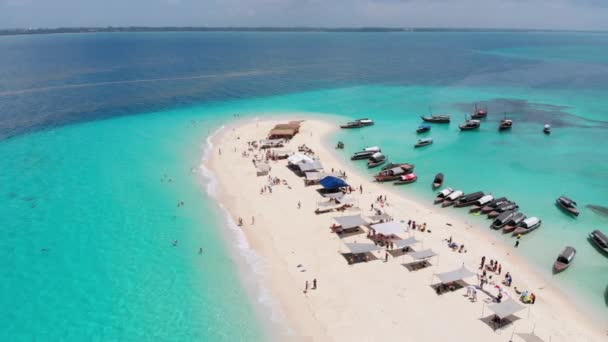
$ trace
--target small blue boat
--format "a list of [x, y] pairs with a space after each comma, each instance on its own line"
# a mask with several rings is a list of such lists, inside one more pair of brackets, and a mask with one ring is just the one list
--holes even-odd
[[429, 132], [431, 129], [431, 125], [425, 124], [421, 125], [420, 125], [416, 131], [418, 133], [422, 133]]

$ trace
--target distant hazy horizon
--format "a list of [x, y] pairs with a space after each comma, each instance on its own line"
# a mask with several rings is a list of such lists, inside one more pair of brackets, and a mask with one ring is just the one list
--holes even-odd
[[207, 1], [187, 0], [132, 0], [127, 2], [116, 0], [56, 0], [52, 2], [40, 0], [0, 0], [0, 29], [31, 28], [104, 27], [146, 26], [155, 27], [174, 26], [221, 27], [313, 27], [336, 28], [350, 27], [431, 28], [489, 29], [570, 30], [608, 30], [608, 1], [600, 0], [332, 0], [211, 0]]

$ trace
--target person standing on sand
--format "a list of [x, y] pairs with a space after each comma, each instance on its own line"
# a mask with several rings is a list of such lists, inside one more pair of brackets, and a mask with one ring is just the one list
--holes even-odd
[[502, 265], [499, 265], [498, 268], [498, 275], [500, 275], [502, 270]]
[[517, 248], [519, 245], [519, 240], [517, 240], [514, 247]]
[[298, 209], [301, 209], [301, 203], [299, 200], [297, 205]]
[[360, 184], [359, 191], [360, 189], [360, 194], [362, 194], [363, 190], [362, 184], [361, 186]]
[[389, 253], [385, 252], [385, 262], [389, 261], [388, 260], [388, 254]]
[[221, 148], [218, 149], [219, 155], [223, 154], [222, 153], [221, 150]]
[[484, 256], [482, 256], [481, 261], [480, 268], [478, 269], [483, 269], [483, 267], [485, 263], [486, 257]]
[[313, 284], [312, 289], [315, 290], [317, 289], [317, 280], [315, 277], [313, 280]]
[[305, 288], [303, 292], [306, 293], [307, 293], [309, 287], [309, 283], [307, 280], [305, 283]]
[[255, 223], [255, 218], [256, 217], [252, 216], [251, 225], [254, 225]]

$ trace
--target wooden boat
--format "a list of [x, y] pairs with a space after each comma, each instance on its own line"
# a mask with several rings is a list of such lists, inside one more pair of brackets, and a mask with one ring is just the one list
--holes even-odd
[[448, 188], [445, 188], [438, 193], [434, 201], [434, 204], [438, 204], [444, 201], [447, 196], [451, 194], [451, 193], [455, 191], [451, 188], [447, 187]]
[[512, 210], [516, 210], [520, 207], [514, 202], [512, 202], [506, 205], [502, 205], [496, 208], [495, 209], [495, 210], [488, 213], [488, 218], [495, 218], [499, 216], [503, 212]]
[[401, 179], [393, 183], [395, 185], [399, 185], [412, 183], [416, 181], [417, 179], [417, 177], [415, 173], [410, 173], [401, 176]]
[[368, 168], [373, 168], [379, 166], [383, 164], [387, 161], [386, 156], [379, 152], [374, 153], [369, 159], [367, 164]]
[[[492, 198], [494, 197], [490, 195], [486, 195], [478, 200], [479, 201], [473, 205], [475, 206], [468, 211], [471, 213], [479, 212], [483, 209], [481, 208], [489, 207], [491, 211], [495, 202], [505, 200], [507, 199], [505, 197], [497, 198], [498, 199]], [[487, 201], [487, 196], [492, 197], [488, 200]]]
[[599, 230], [593, 230], [589, 235], [589, 237], [594, 244], [601, 250], [608, 255], [608, 236]]
[[444, 174], [442, 173], [438, 173], [435, 177], [433, 181], [433, 189], [436, 189], [442, 185], [444, 181]]
[[374, 154], [381, 151], [380, 147], [374, 146], [372, 147], [368, 147], [364, 149], [361, 151], [355, 153], [351, 158], [351, 160], [359, 160], [368, 159]]
[[459, 198], [464, 195], [463, 191], [462, 191], [459, 190], [455, 191], [446, 197], [444, 201], [442, 203], [442, 207], [447, 207], [453, 205], [456, 201]]
[[344, 149], [344, 143], [341, 141], [339, 141], [336, 146], [336, 149]]
[[450, 123], [450, 121], [451, 119], [449, 115], [430, 115], [432, 116], [428, 117], [421, 116], [421, 119], [426, 122], [435, 123]]
[[469, 210], [470, 213], [474, 213], [480, 211], [482, 207], [491, 202], [495, 199], [492, 195], [484, 195], [484, 196], [473, 202], [472, 204], [474, 207]]
[[433, 139], [429, 138], [424, 138], [426, 139], [419, 139], [417, 143], [413, 146], [417, 148], [420, 147], [427, 146], [433, 143]]
[[463, 123], [459, 125], [460, 130], [463, 131], [474, 130], [479, 128], [480, 126], [480, 122], [479, 120], [469, 119], [471, 120], [467, 120]]
[[551, 134], [551, 126], [549, 124], [545, 124], [543, 130], [544, 133], [548, 135]]
[[512, 128], [513, 121], [505, 118], [506, 119], [501, 120], [499, 124], [499, 131], [507, 130]]
[[579, 215], [579, 211], [576, 207], [577, 203], [569, 198], [564, 196], [561, 196], [556, 200], [556, 204], [565, 211], [570, 214], [577, 216]]
[[526, 219], [526, 215], [524, 213], [520, 212], [516, 212], [508, 221], [504, 227], [503, 228], [503, 233], [508, 233], [513, 232], [514, 229], [522, 222]]
[[566, 269], [571, 265], [576, 254], [576, 249], [572, 247], [568, 246], [559, 254], [559, 255], [554, 263], [553, 268], [555, 273], [560, 272]]
[[389, 162], [380, 169], [383, 171], [391, 169], [398, 167], [401, 167], [407, 170], [409, 169], [410, 171], [414, 169], [414, 164], [406, 163], [393, 163]]
[[431, 129], [431, 125], [425, 124], [423, 124], [418, 127], [416, 131], [418, 134], [423, 133], [429, 132]]
[[526, 234], [540, 227], [542, 221], [536, 217], [529, 217], [531, 218], [527, 218], [520, 223], [513, 231], [513, 235]]
[[480, 209], [481, 213], [486, 214], [492, 211], [497, 207], [506, 203], [510, 203], [510, 202], [506, 197], [502, 197], [494, 200]]
[[414, 168], [414, 164], [403, 163], [401, 164], [392, 164], [393, 168], [385, 170], [380, 171], [375, 177], [376, 181], [381, 182], [393, 181], [400, 179], [400, 176], [404, 174], [411, 173]]
[[357, 119], [344, 125], [339, 126], [344, 129], [353, 128], [359, 128], [374, 125], [374, 124], [373, 120], [366, 118], [362, 118], [364, 119]]
[[510, 210], [504, 212], [497, 216], [493, 222], [490, 227], [493, 229], [498, 230], [504, 227], [512, 218], [516, 213], [518, 211], [514, 210]]
[[477, 192], [476, 192], [464, 195], [459, 198], [458, 199], [454, 204], [455, 207], [463, 207], [468, 206], [474, 204], [474, 203], [485, 195], [483, 192], [479, 191]]
[[475, 106], [475, 110], [473, 114], [470, 116], [474, 119], [481, 119], [487, 117], [488, 111], [485, 109], [478, 108], [476, 104]]

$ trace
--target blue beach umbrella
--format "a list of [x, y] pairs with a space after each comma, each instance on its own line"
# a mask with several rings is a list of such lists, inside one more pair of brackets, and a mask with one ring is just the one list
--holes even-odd
[[320, 183], [324, 188], [329, 189], [336, 189], [346, 187], [350, 186], [345, 182], [345, 181], [339, 178], [331, 176], [326, 176], [320, 180]]

